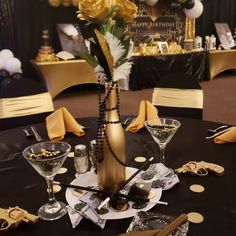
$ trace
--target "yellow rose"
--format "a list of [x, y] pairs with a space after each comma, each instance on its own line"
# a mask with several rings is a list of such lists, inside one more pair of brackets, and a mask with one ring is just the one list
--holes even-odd
[[137, 16], [137, 12], [138, 8], [137, 8], [136, 4], [128, 0], [113, 0], [113, 5], [115, 5], [119, 7], [117, 11], [117, 15], [122, 17], [127, 23], [133, 22], [133, 21], [136, 17]]
[[93, 20], [103, 21], [107, 16], [110, 10], [111, 5], [111, 1], [109, 0], [79, 0], [79, 6], [78, 4], [79, 10], [79, 12], [78, 17], [82, 20], [92, 21]]

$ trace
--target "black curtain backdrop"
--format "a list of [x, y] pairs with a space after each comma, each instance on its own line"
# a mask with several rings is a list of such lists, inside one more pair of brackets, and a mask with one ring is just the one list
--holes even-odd
[[14, 0], [7, 0], [9, 1], [4, 0], [0, 0], [0, 48], [10, 48], [14, 51], [16, 49], [15, 38], [13, 21], [14, 17]]
[[202, 5], [203, 3], [204, 9], [202, 15], [197, 19], [196, 20], [196, 35], [203, 37], [214, 34], [217, 38], [217, 34], [215, 28], [214, 23], [228, 23], [229, 26], [232, 32], [232, 34], [234, 34], [236, 26], [236, 13], [235, 15], [236, 7], [236, 1], [234, 0], [202, 0]]
[[[50, 6], [46, 0], [0, 0], [0, 50], [4, 48], [8, 48], [13, 51], [16, 57], [21, 60], [23, 72], [25, 77], [37, 79], [37, 76], [32, 66], [29, 61], [35, 58], [42, 43], [41, 35], [43, 29], [48, 29], [50, 34], [50, 43], [56, 52], [60, 51], [61, 47], [56, 32], [56, 23], [79, 23], [81, 26], [81, 30], [86, 38], [86, 34], [90, 34], [89, 30], [85, 27], [83, 22], [79, 21], [76, 15], [77, 8], [72, 6], [66, 7], [61, 6], [56, 8]], [[203, 0], [204, 11], [200, 18], [196, 19], [196, 35], [203, 37], [207, 35], [216, 34], [214, 23], [219, 22], [227, 22], [233, 34], [236, 27], [236, 14], [234, 14], [236, 10], [236, 0]], [[11, 11], [4, 11], [4, 7], [6, 3], [14, 3], [14, 13]], [[2, 18], [5, 22], [2, 24]], [[4, 20], [3, 18], [3, 11], [4, 12]]]

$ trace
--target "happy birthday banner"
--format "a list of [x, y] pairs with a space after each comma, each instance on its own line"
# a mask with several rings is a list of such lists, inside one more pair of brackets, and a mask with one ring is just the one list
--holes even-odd
[[138, 3], [138, 15], [134, 23], [128, 25], [127, 28], [131, 35], [135, 45], [139, 45], [141, 43], [149, 43], [157, 41], [175, 42], [180, 43], [184, 39], [185, 33], [186, 15], [181, 11], [172, 10], [170, 7], [163, 3], [159, 3], [154, 6], [149, 6], [145, 3]]

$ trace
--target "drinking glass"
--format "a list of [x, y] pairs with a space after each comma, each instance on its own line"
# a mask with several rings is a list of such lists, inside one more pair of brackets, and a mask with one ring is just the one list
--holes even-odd
[[38, 215], [41, 219], [46, 220], [51, 220], [49, 221], [55, 220], [60, 218], [67, 213], [66, 204], [58, 201], [56, 201], [53, 190], [53, 180], [56, 175], [66, 159], [72, 147], [68, 143], [62, 142], [48, 142], [43, 142], [34, 144], [26, 148], [23, 152], [23, 156], [28, 162], [39, 174], [45, 178], [47, 183], [48, 189], [49, 201], [38, 210]]
[[165, 152], [166, 146], [170, 141], [180, 126], [181, 124], [179, 121], [171, 118], [159, 118], [159, 121], [161, 122], [157, 122], [157, 119], [149, 120], [145, 121], [145, 125], [147, 129], [150, 133], [155, 141], [159, 146], [160, 150], [160, 162], [164, 164], [165, 164]]

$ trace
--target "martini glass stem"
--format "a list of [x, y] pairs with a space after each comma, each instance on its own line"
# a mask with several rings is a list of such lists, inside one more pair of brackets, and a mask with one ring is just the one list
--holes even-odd
[[54, 176], [50, 177], [46, 177], [47, 184], [48, 188], [48, 210], [49, 210], [56, 207], [57, 206], [57, 202], [54, 195], [53, 188], [53, 182]]
[[166, 143], [161, 143], [160, 145], [159, 143], [160, 151], [160, 163], [165, 164], [165, 153]]

